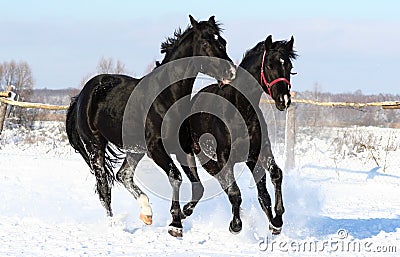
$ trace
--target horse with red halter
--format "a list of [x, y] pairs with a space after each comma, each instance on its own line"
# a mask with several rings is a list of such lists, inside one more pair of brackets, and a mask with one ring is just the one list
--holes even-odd
[[[293, 37], [288, 41], [278, 41], [272, 42], [272, 36], [268, 36], [265, 41], [260, 42], [253, 48], [246, 53], [237, 71], [237, 78], [229, 85], [213, 84], [201, 90], [192, 100], [192, 114], [189, 119], [194, 151], [205, 170], [216, 178], [227, 195], [232, 206], [233, 217], [229, 228], [232, 233], [241, 232], [242, 224], [240, 217], [241, 193], [235, 179], [233, 169], [234, 163], [245, 162], [250, 170], [257, 185], [258, 197], [259, 202], [269, 221], [270, 228], [274, 234], [279, 234], [283, 224], [282, 217], [284, 210], [281, 188], [283, 173], [276, 163], [271, 149], [271, 145], [268, 135], [267, 124], [258, 105], [263, 92], [272, 97], [278, 110], [282, 111], [289, 107], [291, 100], [290, 92], [291, 86], [290, 79], [292, 66], [292, 62], [297, 56], [293, 48], [294, 41]], [[271, 198], [266, 187], [266, 171], [268, 172], [275, 189], [275, 217], [272, 213]], [[185, 205], [183, 211], [186, 216], [191, 215], [200, 198]], [[196, 183], [197, 190], [201, 191], [203, 188], [196, 172], [197, 179]], [[191, 194], [199, 194], [195, 192]]]

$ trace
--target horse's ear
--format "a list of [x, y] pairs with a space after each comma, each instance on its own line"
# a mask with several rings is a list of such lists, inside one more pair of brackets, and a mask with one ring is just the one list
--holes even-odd
[[193, 28], [196, 29], [198, 28], [198, 23], [190, 14], [189, 16], [190, 22]]
[[266, 39], [264, 43], [265, 47], [266, 52], [267, 51], [272, 48], [272, 35], [269, 35]]
[[289, 50], [293, 50], [294, 38], [292, 35], [290, 41], [289, 40], [286, 44], [287, 49]]
[[209, 24], [214, 25], [216, 24], [215, 20], [215, 16], [211, 16], [208, 21]]

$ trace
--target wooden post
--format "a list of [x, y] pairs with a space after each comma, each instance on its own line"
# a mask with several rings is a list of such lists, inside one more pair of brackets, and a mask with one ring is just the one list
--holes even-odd
[[1, 134], [3, 129], [6, 113], [7, 108], [7, 104], [3, 103], [0, 103], [0, 136]]
[[[0, 133], [1, 135], [4, 125], [4, 121], [5, 121], [7, 106], [9, 106], [5, 103], [0, 103]], [[2, 93], [8, 97], [10, 96], [10, 92], [12, 88], [11, 86], [7, 86], [6, 89], [6, 91]]]
[[295, 156], [294, 152], [295, 148], [295, 117], [295, 111], [296, 107], [293, 103], [287, 110], [286, 117], [285, 139], [285, 150], [284, 148], [285, 156], [285, 164], [284, 168], [286, 172], [287, 171], [295, 168]]

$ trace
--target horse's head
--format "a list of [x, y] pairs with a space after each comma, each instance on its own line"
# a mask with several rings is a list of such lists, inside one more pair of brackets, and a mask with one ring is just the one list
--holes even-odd
[[289, 107], [291, 100], [290, 91], [291, 87], [290, 80], [292, 65], [291, 60], [295, 59], [297, 55], [293, 49], [294, 37], [291, 37], [290, 41], [280, 41], [272, 42], [272, 37], [270, 34], [264, 42], [265, 49], [263, 55], [261, 71], [261, 85], [263, 86], [263, 90], [272, 97], [278, 110], [282, 111]]
[[224, 84], [230, 83], [236, 76], [236, 68], [232, 61], [229, 57], [226, 51], [226, 41], [220, 34], [221, 29], [219, 28], [219, 24], [215, 21], [214, 16], [211, 16], [208, 21], [202, 21], [198, 22], [189, 14], [190, 22], [194, 30], [193, 43], [192, 41], [193, 49], [193, 56], [205, 56], [216, 57], [223, 60], [216, 59], [209, 63], [207, 68], [206, 73], [220, 81]]

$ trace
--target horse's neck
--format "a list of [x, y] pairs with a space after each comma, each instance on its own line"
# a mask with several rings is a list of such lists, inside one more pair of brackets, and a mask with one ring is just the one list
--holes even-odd
[[[195, 81], [195, 77], [193, 78], [187, 78], [177, 82], [172, 85], [171, 85], [170, 89], [172, 93], [171, 96], [174, 102], [175, 102], [186, 96], [190, 95], [192, 92], [193, 86]], [[189, 102], [190, 102], [190, 97], [186, 100]]]
[[[193, 78], [187, 78], [179, 81], [173, 84], [170, 88], [172, 95], [173, 100], [176, 101], [183, 97], [191, 94], [196, 76], [198, 72], [193, 72]], [[162, 62], [162, 64], [168, 64], [170, 62], [178, 60], [184, 58], [193, 56], [193, 51], [192, 44], [186, 44], [185, 49], [177, 49], [167, 56], [165, 58]], [[187, 71], [187, 69], [193, 69], [193, 67], [178, 67], [171, 76], [175, 78], [184, 78]]]
[[245, 93], [245, 97], [250, 98], [249, 100], [254, 104], [258, 104], [260, 102], [261, 96], [263, 92], [261, 84], [261, 73], [260, 75], [262, 56], [259, 56], [253, 57], [251, 61], [243, 62], [240, 65], [240, 67], [249, 73], [257, 82], [257, 84], [254, 80], [249, 83], [249, 76], [242, 76], [246, 79], [241, 80], [239, 75], [238, 78], [240, 81], [237, 82], [237, 87], [240, 91]]

